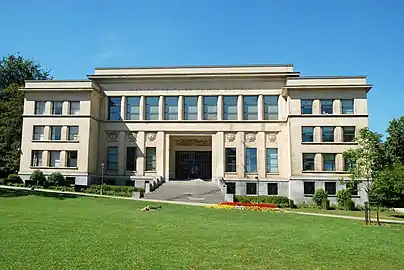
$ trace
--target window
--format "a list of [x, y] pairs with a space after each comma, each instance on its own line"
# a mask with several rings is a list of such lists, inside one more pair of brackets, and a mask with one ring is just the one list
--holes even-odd
[[165, 110], [164, 119], [167, 120], [178, 120], [178, 97], [174, 97], [168, 96], [170, 97], [165, 97], [165, 104], [164, 108]]
[[264, 96], [264, 120], [278, 120], [278, 96]]
[[321, 114], [333, 114], [333, 100], [330, 100], [326, 99], [328, 100], [320, 100], [321, 110]]
[[349, 158], [344, 158], [344, 171], [349, 171], [353, 170], [356, 166], [356, 162], [353, 160], [347, 159]]
[[237, 157], [236, 152], [236, 148], [226, 148], [226, 172], [236, 172], [236, 163]]
[[351, 184], [347, 185], [347, 189], [348, 187], [351, 192], [351, 196], [358, 196], [358, 192], [359, 192], [357, 184], [353, 183], [349, 183]]
[[345, 100], [341, 100], [342, 110], [342, 114], [353, 114], [354, 112], [354, 100], [352, 99], [343, 99]]
[[322, 127], [322, 142], [334, 142], [334, 127]]
[[249, 195], [256, 195], [257, 193], [257, 183], [247, 183], [246, 186], [246, 194]]
[[60, 157], [61, 151], [50, 151], [50, 154], [49, 167], [53, 167], [57, 168], [60, 167]]
[[197, 120], [198, 118], [198, 97], [194, 96], [186, 96], [188, 97], [184, 97], [184, 120]]
[[236, 194], [236, 183], [232, 182], [228, 183], [230, 182], [226, 182], [226, 194]]
[[66, 152], [67, 154], [67, 167], [77, 167], [77, 159], [78, 155], [77, 151], [68, 151]]
[[126, 154], [126, 170], [129, 171], [136, 171], [136, 147], [127, 147]]
[[159, 97], [146, 97], [146, 120], [159, 120]]
[[61, 131], [62, 127], [60, 126], [52, 126], [50, 127], [51, 129], [51, 140], [61, 140]]
[[268, 195], [278, 195], [278, 183], [268, 183], [267, 187], [268, 191], [268, 193], [267, 191]]
[[52, 114], [55, 115], [62, 115], [63, 107], [63, 102], [59, 101], [53, 101], [52, 104]]
[[154, 147], [146, 147], [146, 171], [155, 171], [156, 169], [156, 148]]
[[35, 166], [37, 167], [39, 166], [43, 166], [42, 159], [43, 155], [43, 151], [41, 150], [32, 150], [31, 157], [31, 166]]
[[110, 171], [117, 171], [118, 169], [118, 147], [108, 147], [107, 165], [107, 170]]
[[34, 126], [33, 139], [34, 140], [44, 140], [44, 126]]
[[309, 153], [303, 153], [303, 171], [313, 171], [315, 170], [314, 163], [315, 158], [315, 154]]
[[323, 170], [326, 171], [334, 171], [336, 170], [335, 163], [335, 154], [323, 154]]
[[109, 97], [108, 100], [108, 120], [121, 120], [121, 97]]
[[328, 194], [329, 195], [335, 195], [336, 193], [336, 182], [325, 182], [325, 190]]
[[78, 141], [78, 139], [79, 127], [77, 126], [69, 126], [68, 129], [68, 140], [71, 141]]
[[35, 101], [35, 115], [44, 115], [45, 113], [45, 101]]
[[246, 173], [256, 173], [257, 171], [257, 149], [255, 148], [246, 148], [245, 151], [245, 164], [246, 168], [245, 169]]
[[71, 101], [69, 105], [69, 114], [72, 115], [79, 115], [80, 113], [80, 102], [78, 101]]
[[305, 99], [301, 100], [301, 114], [312, 114], [312, 106], [313, 100], [312, 100]]
[[127, 97], [127, 114], [126, 119], [129, 120], [140, 120], [140, 97]]
[[66, 185], [74, 185], [75, 183], [75, 181], [76, 177], [65, 177], [66, 183], [65, 181]]
[[314, 131], [314, 127], [302, 127], [302, 142], [313, 142], [314, 140], [314, 135], [313, 137]]
[[223, 119], [226, 120], [237, 120], [237, 96], [224, 96], [223, 99], [223, 114], [224, 112]]
[[244, 120], [257, 120], [258, 118], [258, 97], [256, 96], [244, 96], [243, 100], [244, 104], [243, 108], [244, 116]]
[[343, 142], [353, 142], [355, 139], [355, 127], [342, 127], [343, 135]]
[[217, 103], [218, 97], [216, 96], [205, 96], [203, 97], [204, 107], [204, 115], [203, 119], [206, 120], [217, 120]]
[[304, 194], [307, 195], [313, 195], [315, 191], [315, 182], [304, 182]]
[[266, 171], [268, 173], [278, 173], [278, 149], [276, 148], [267, 148], [266, 151], [267, 166]]

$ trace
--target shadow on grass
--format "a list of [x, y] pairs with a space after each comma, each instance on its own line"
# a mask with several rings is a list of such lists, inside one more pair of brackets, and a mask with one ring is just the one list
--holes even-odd
[[394, 214], [389, 216], [396, 218], [404, 219], [404, 214]]
[[49, 197], [57, 199], [62, 200], [69, 198], [77, 198], [78, 196], [76, 195], [59, 193], [49, 192], [36, 191], [26, 190], [8, 189], [4, 189], [0, 188], [0, 198], [10, 198], [15, 197], [30, 196], [34, 196]]

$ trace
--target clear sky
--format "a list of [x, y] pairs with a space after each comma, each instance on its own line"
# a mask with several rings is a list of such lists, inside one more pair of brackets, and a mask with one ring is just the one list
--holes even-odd
[[375, 84], [369, 95], [370, 128], [383, 134], [390, 119], [404, 115], [404, 91], [401, 66], [404, 62], [404, 0], [258, 0], [107, 0], [59, 0], [0, 0], [0, 56], [19, 52], [22, 56], [36, 59], [45, 67], [51, 69], [55, 79], [84, 79], [86, 74], [92, 73], [94, 67], [109, 66], [142, 66], [261, 64], [293, 64], [302, 75], [368, 75], [368, 83]]

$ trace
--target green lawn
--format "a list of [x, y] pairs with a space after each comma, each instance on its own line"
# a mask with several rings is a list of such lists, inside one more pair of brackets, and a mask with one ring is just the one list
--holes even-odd
[[149, 203], [126, 200], [74, 197], [62, 197], [52, 194], [39, 193], [35, 196], [23, 191], [12, 191], [0, 189], [0, 269], [187, 269], [404, 269], [403, 249], [404, 245], [404, 225], [391, 225], [384, 227], [366, 227], [357, 221], [298, 215], [289, 213], [242, 212], [238, 210], [209, 209], [197, 207], [173, 205], [163, 205], [163, 209], [155, 212], [142, 212], [138, 210]]

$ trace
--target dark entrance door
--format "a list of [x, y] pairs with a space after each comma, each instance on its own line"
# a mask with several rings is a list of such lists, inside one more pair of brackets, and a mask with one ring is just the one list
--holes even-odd
[[211, 180], [212, 174], [211, 175], [212, 169], [212, 151], [176, 151], [176, 179], [181, 180], [192, 179], [196, 179], [198, 178], [206, 180]]

